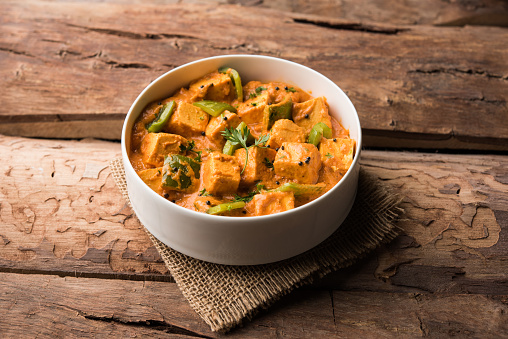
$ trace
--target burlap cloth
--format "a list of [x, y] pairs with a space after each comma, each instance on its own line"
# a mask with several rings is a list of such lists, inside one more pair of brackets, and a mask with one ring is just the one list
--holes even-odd
[[[282, 261], [270, 264], [251, 266], [229, 266], [210, 263], [195, 259], [180, 253], [163, 244], [147, 231], [182, 293], [196, 312], [210, 327], [212, 331], [225, 332], [240, 324], [245, 319], [251, 319], [257, 312], [270, 306], [276, 301], [293, 290], [333, 271], [350, 266], [356, 261], [375, 249], [381, 244], [392, 240], [399, 233], [395, 223], [403, 211], [398, 207], [400, 199], [391, 193], [376, 179], [361, 170], [356, 201], [348, 217], [335, 233], [318, 246], [298, 256]], [[123, 165], [121, 158], [110, 161], [110, 167], [117, 185], [129, 203]]]

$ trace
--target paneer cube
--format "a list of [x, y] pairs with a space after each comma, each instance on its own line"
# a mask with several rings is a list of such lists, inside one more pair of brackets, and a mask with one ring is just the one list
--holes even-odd
[[201, 99], [224, 102], [234, 98], [235, 93], [234, 86], [229, 75], [227, 74], [220, 73], [216, 71], [208, 74], [202, 78], [193, 83], [189, 86], [189, 90], [198, 93], [198, 98], [199, 96]]
[[199, 108], [187, 102], [179, 102], [176, 109], [164, 129], [164, 131], [181, 135], [187, 137], [198, 135], [205, 131], [209, 120], [209, 115]]
[[265, 193], [256, 194], [251, 201], [247, 204], [246, 209], [252, 214], [256, 216], [267, 215], [282, 212], [293, 209], [295, 204], [295, 200], [293, 192], [263, 192]]
[[237, 109], [237, 113], [241, 120], [246, 123], [249, 127], [254, 136], [258, 136], [264, 132], [264, 127], [263, 123], [264, 113], [265, 108], [268, 102], [268, 94], [264, 92], [257, 96], [249, 99], [239, 104]]
[[255, 184], [258, 181], [270, 180], [274, 175], [273, 166], [273, 162], [276, 154], [275, 150], [269, 148], [249, 147], [247, 163], [246, 166], [246, 152], [244, 148], [241, 148], [235, 151], [235, 156], [238, 161], [238, 165], [243, 169], [245, 165], [245, 170], [241, 175], [241, 185], [245, 187]]
[[321, 157], [317, 147], [312, 144], [306, 143], [284, 142], [277, 152], [274, 163], [275, 174], [288, 179], [291, 181], [303, 184], [315, 184], [318, 179], [321, 166]]
[[162, 167], [157, 167], [159, 168], [153, 168], [139, 171], [137, 173], [142, 180], [153, 190], [158, 193], [162, 195], [161, 183], [162, 175]]
[[317, 123], [322, 122], [331, 128], [332, 128], [331, 118], [328, 112], [328, 108], [325, 97], [319, 97], [304, 102], [298, 103], [293, 104], [293, 110], [292, 114], [293, 120], [298, 126], [302, 127], [307, 135], [309, 134], [313, 126]]
[[217, 148], [221, 148], [225, 145], [225, 140], [221, 133], [227, 128], [235, 128], [241, 123], [239, 116], [226, 110], [220, 115], [216, 117], [212, 117], [209, 122], [206, 128], [206, 137], [215, 144]]
[[305, 143], [305, 133], [303, 129], [297, 125], [292, 121], [288, 119], [281, 119], [276, 121], [270, 131], [270, 137], [267, 143], [268, 146], [274, 149], [279, 148], [283, 142], [296, 142]]
[[335, 172], [338, 171], [341, 175], [345, 174], [351, 165], [353, 160], [355, 145], [355, 139], [344, 138], [328, 139], [322, 138], [320, 146], [321, 159], [323, 164], [331, 169]]
[[202, 169], [203, 184], [206, 191], [213, 195], [220, 195], [222, 194], [236, 192], [239, 186], [240, 180], [240, 168], [235, 157], [216, 152], [211, 153], [203, 164]]
[[175, 101], [177, 104], [181, 102], [193, 103], [193, 102], [201, 100], [200, 93], [196, 91], [192, 91], [188, 89], [184, 88], [181, 88], [178, 92], [174, 93], [174, 95], [161, 101], [162, 105], [170, 102], [171, 101]]
[[304, 91], [299, 88], [286, 83], [278, 82], [272, 82], [266, 85], [267, 91], [271, 98], [272, 102], [277, 103], [283, 101], [287, 95], [290, 95], [293, 103], [303, 102], [308, 100], [311, 98], [310, 94]]
[[177, 154], [181, 152], [181, 148], [188, 146], [188, 140], [179, 135], [166, 133], [148, 133], [142, 140], [140, 149], [142, 154], [143, 162], [156, 167], [160, 167], [163, 165], [165, 156], [172, 154]]

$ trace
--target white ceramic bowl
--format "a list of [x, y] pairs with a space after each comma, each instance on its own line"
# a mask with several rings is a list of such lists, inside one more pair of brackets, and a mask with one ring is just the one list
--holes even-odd
[[[229, 55], [209, 58], [189, 63], [165, 73], [145, 88], [132, 105], [126, 117], [123, 128], [121, 141], [122, 153], [129, 196], [133, 209], [144, 226], [159, 240], [174, 249], [191, 257], [215, 263], [233, 265], [248, 265], [270, 263], [297, 255], [314, 247], [331, 235], [341, 224], [349, 212], [355, 199], [359, 172], [359, 161], [362, 142], [361, 129], [357, 113], [352, 103], [342, 90], [333, 82], [316, 71], [296, 63], [272, 57], [248, 55]], [[249, 217], [236, 217], [214, 216], [189, 210], [172, 203], [160, 196], [143, 183], [128, 160], [128, 152], [132, 127], [136, 119], [148, 103], [167, 97], [180, 88], [187, 85], [192, 81], [223, 66], [227, 66], [238, 70], [244, 84], [251, 80], [287, 82], [311, 93], [314, 97], [325, 96], [330, 108], [329, 112], [350, 131], [350, 136], [356, 140], [356, 151], [351, 168], [343, 178], [335, 187], [319, 198], [305, 205], [292, 210], [267, 216]]]

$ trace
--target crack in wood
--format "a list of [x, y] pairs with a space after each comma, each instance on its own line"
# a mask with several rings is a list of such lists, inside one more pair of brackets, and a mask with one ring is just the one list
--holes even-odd
[[392, 35], [396, 35], [403, 32], [409, 31], [409, 29], [403, 28], [394, 28], [382, 27], [371, 25], [364, 24], [360, 23], [334, 23], [322, 20], [309, 19], [303, 18], [293, 18], [293, 22], [303, 24], [307, 24], [314, 25], [320, 27], [329, 28], [339, 30], [343, 30], [363, 32], [377, 34]]
[[19, 55], [35, 58], [35, 56], [27, 52], [23, 51], [21, 51], [9, 48], [0, 47], [0, 51], [4, 51], [5, 52], [14, 54]]
[[143, 34], [135, 33], [127, 31], [118, 30], [106, 28], [98, 28], [90, 27], [79, 25], [68, 23], [64, 23], [64, 25], [76, 28], [80, 28], [87, 31], [110, 35], [127, 38], [139, 40], [140, 39], [160, 39], [160, 36], [152, 34]]
[[106, 61], [105, 63], [112, 66], [114, 68], [120, 68], [127, 69], [131, 68], [140, 69], [149, 69], [152, 67], [151, 66], [141, 63], [121, 63], [114, 61]]
[[90, 27], [68, 23], [63, 23], [64, 25], [76, 28], [80, 28], [88, 31], [102, 34], [111, 35], [119, 37], [140, 40], [146, 39], [147, 40], [173, 39], [184, 39], [201, 40], [198, 38], [190, 35], [162, 33], [161, 34], [143, 33], [145, 34], [127, 31], [108, 28], [102, 28]]
[[[42, 269], [22, 268], [4, 267], [0, 266], [0, 273], [10, 273], [28, 275], [32, 274], [36, 275], [65, 277], [84, 278], [105, 279], [103, 280], [114, 279], [132, 281], [140, 281], [144, 282], [149, 281], [171, 283], [175, 283], [174, 278], [168, 274], [154, 273], [154, 271], [146, 272], [116, 272], [112, 273], [96, 272], [81, 272], [77, 270], [71, 271], [59, 271], [54, 269], [46, 270]], [[1, 265], [1, 258], [0, 263]]]
[[9, 244], [11, 241], [4, 235], [0, 235], [1, 239], [2, 237], [3, 244], [4, 246]]
[[171, 334], [191, 336], [192, 337], [201, 338], [212, 339], [212, 337], [206, 336], [179, 326], [174, 325], [164, 321], [148, 319], [141, 321], [135, 321], [125, 320], [118, 318], [114, 316], [102, 316], [90, 314], [86, 314], [85, 312], [77, 310], [78, 314], [86, 319], [111, 323], [118, 323], [129, 326], [138, 327], [144, 327], [160, 331]]
[[429, 331], [420, 315], [417, 315], [417, 317], [419, 324], [420, 331], [422, 332], [422, 336], [424, 337], [429, 335]]
[[329, 291], [331, 302], [332, 314], [334, 326], [336, 327], [337, 326], [336, 319], [335, 310], [334, 301], [333, 290], [331, 290]]
[[449, 183], [451, 184], [447, 184], [442, 188], [438, 189], [439, 192], [443, 194], [459, 194], [461, 188], [459, 184], [453, 183]]
[[185, 39], [196, 40], [200, 40], [202, 39], [192, 36], [188, 35], [176, 34], [171, 34], [163, 33], [159, 35], [161, 36], [168, 39]]
[[486, 71], [480, 70], [467, 69], [453, 68], [436, 68], [434, 69], [425, 70], [423, 69], [416, 69], [407, 71], [408, 74], [412, 73], [427, 74], [438, 74], [442, 73], [455, 75], [459, 74], [474, 75], [483, 76], [494, 79], [508, 80], [508, 76], [499, 75], [490, 73]]

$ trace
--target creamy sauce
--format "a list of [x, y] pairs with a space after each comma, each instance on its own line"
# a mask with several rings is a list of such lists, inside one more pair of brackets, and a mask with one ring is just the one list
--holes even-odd
[[[132, 130], [129, 157], [131, 164], [138, 173], [156, 192], [170, 201], [189, 209], [202, 212], [215, 205], [233, 200], [238, 196], [245, 197], [255, 191], [259, 184], [263, 185], [261, 192], [275, 189], [286, 183], [299, 183], [295, 171], [305, 171], [310, 159], [302, 159], [303, 164], [296, 166], [289, 177], [279, 175], [273, 167], [279, 153], [278, 149], [267, 152], [275, 159], [266, 168], [262, 168], [263, 174], [255, 184], [245, 184], [243, 176], [236, 191], [210, 195], [202, 177], [209, 174], [203, 165], [213, 152], [222, 152], [225, 141], [222, 136], [213, 138], [203, 131], [199, 132], [189, 130], [181, 135], [189, 142], [194, 144], [192, 151], [182, 152], [187, 156], [195, 158], [200, 152], [201, 168], [201, 176], [191, 188], [179, 191], [160, 183], [161, 167], [146, 162], [147, 148], [145, 139], [148, 135], [147, 126], [157, 119], [161, 109], [164, 105], [174, 100], [178, 110], [183, 103], [194, 103], [205, 99], [228, 103], [237, 108], [237, 115], [230, 115], [230, 122], [235, 118], [237, 122], [245, 122], [254, 138], [259, 138], [268, 133], [276, 135], [277, 131], [267, 130], [263, 118], [269, 106], [282, 102], [290, 97], [292, 104], [292, 113], [295, 123], [299, 124], [298, 130], [305, 130], [305, 141], [310, 128], [309, 119], [320, 119], [332, 127], [332, 135], [329, 139], [330, 152], [323, 153], [322, 147], [312, 151], [319, 152], [320, 162], [317, 181], [309, 184], [320, 184], [325, 187], [317, 194], [294, 195], [294, 204], [295, 208], [315, 199], [333, 187], [343, 176], [351, 164], [355, 145], [353, 140], [349, 139], [349, 132], [335, 119], [328, 114], [328, 107], [324, 98], [324, 106], [320, 108], [319, 102], [313, 106], [305, 106], [314, 98], [308, 93], [294, 86], [279, 82], [264, 83], [257, 81], [251, 81], [243, 86], [243, 103], [236, 96], [234, 82], [227, 74], [213, 72], [194, 82], [187, 88], [183, 88], [171, 96], [163, 100], [149, 104], [135, 122]], [[256, 203], [250, 201], [241, 209], [230, 211], [222, 215], [237, 216], [251, 216], [267, 213], [275, 213], [272, 208], [263, 208], [264, 201], [271, 201], [268, 197], [264, 200], [259, 196]], [[172, 133], [179, 123], [174, 112], [169, 123], [159, 133]], [[159, 168], [157, 177], [147, 178], [147, 170]], [[334, 147], [330, 140], [340, 143], [341, 147]], [[239, 160], [238, 169], [243, 168], [244, 162]], [[208, 125], [215, 118], [209, 117]], [[234, 153], [238, 157], [240, 153]], [[292, 200], [287, 204], [293, 204]]]

